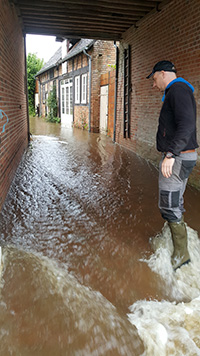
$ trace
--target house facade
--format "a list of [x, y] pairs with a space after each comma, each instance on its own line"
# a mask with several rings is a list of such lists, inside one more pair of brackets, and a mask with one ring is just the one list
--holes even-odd
[[[97, 132], [101, 131], [107, 133], [110, 125], [109, 120], [113, 122], [114, 109], [108, 111], [109, 103], [109, 91], [108, 89], [109, 83], [106, 83], [107, 88], [101, 96], [101, 87], [103, 86], [101, 76], [113, 71], [113, 67], [115, 64], [115, 48], [113, 42], [109, 41], [97, 41], [89, 39], [80, 39], [82, 40], [72, 42], [72, 40], [64, 40], [61, 46], [54, 55], [37, 74], [37, 78], [39, 85], [39, 109], [41, 116], [48, 116], [48, 108], [47, 101], [49, 93], [55, 85], [56, 89], [58, 108], [58, 115], [61, 119], [61, 124], [65, 126], [72, 126], [88, 130], [92, 132]], [[100, 121], [100, 113], [102, 118]]]
[[35, 98], [36, 112], [38, 107], [39, 107], [39, 115], [44, 117], [48, 115], [48, 101], [47, 103], [49, 93], [50, 93], [54, 86], [56, 87], [56, 93], [58, 98], [59, 90], [59, 82], [60, 66], [59, 64], [62, 57], [62, 51], [61, 46], [50, 59], [37, 74], [36, 81], [36, 91]]

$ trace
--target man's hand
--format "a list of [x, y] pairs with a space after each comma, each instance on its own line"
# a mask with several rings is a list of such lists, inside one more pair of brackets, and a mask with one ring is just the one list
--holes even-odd
[[165, 157], [162, 163], [161, 170], [162, 173], [164, 177], [169, 178], [172, 174], [172, 170], [175, 160], [175, 158], [167, 158]]

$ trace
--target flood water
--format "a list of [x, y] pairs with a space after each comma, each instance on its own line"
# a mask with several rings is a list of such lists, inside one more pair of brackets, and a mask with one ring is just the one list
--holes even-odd
[[[64, 128], [57, 124], [46, 123], [42, 119], [34, 118], [31, 122], [32, 141], [21, 162], [0, 216], [0, 232], [3, 260], [0, 289], [0, 355], [45, 356], [84, 355], [100, 355], [191, 356], [200, 355], [200, 245], [199, 241], [200, 231], [199, 215], [200, 207], [200, 192], [188, 186], [185, 196], [185, 220], [188, 224], [189, 246], [193, 262], [174, 273], [170, 263], [171, 238], [169, 230], [160, 216], [157, 206], [158, 193], [157, 188], [158, 172], [156, 168], [132, 152], [112, 143], [110, 138], [77, 129]], [[154, 253], [149, 242], [149, 237], [154, 237], [162, 230], [161, 234], [157, 236], [158, 246]]]

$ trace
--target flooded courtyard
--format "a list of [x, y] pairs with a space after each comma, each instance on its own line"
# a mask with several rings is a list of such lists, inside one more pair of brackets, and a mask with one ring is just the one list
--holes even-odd
[[[157, 206], [158, 192], [157, 184], [158, 172], [156, 168], [132, 152], [112, 143], [110, 138], [77, 129], [64, 128], [59, 125], [47, 123], [41, 119], [33, 118], [31, 124], [32, 141], [22, 160], [0, 216], [0, 231], [3, 265], [1, 275], [0, 298], [0, 355], [44, 356], [85, 355], [126, 355], [165, 356], [200, 355], [200, 245], [198, 237], [200, 233], [199, 215], [200, 207], [200, 192], [188, 186], [185, 196], [185, 220], [188, 224], [189, 246], [193, 262], [174, 273], [170, 263], [170, 255], [171, 243], [169, 230], [162, 219]], [[158, 237], [159, 247], [154, 253], [148, 240], [162, 231]]]

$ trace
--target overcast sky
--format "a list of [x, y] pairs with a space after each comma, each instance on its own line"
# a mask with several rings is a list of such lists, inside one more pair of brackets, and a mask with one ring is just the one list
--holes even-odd
[[30, 53], [35, 53], [39, 59], [44, 59], [44, 62], [47, 62], [56, 51], [61, 45], [61, 42], [56, 42], [55, 39], [56, 37], [51, 36], [31, 35], [27, 34], [29, 35], [26, 35], [26, 50], [27, 54]]

